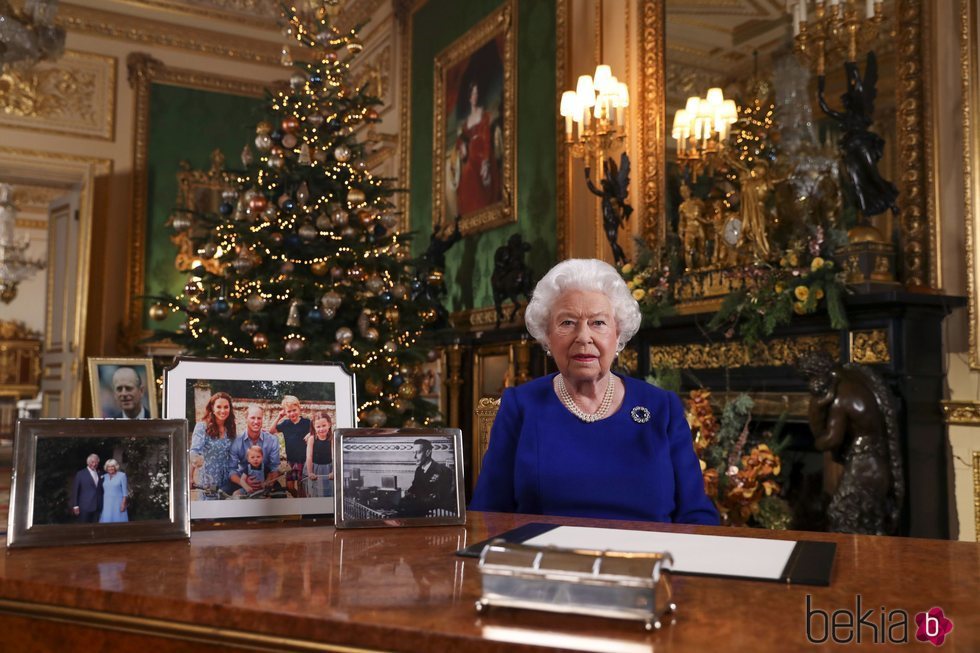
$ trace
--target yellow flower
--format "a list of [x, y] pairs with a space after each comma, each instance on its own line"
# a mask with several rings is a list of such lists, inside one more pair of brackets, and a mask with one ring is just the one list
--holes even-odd
[[797, 299], [802, 302], [807, 300], [809, 293], [809, 288], [803, 285], [799, 285], [794, 290], [794, 294]]
[[633, 280], [629, 280], [631, 281], [628, 281], [626, 285], [627, 285], [628, 289], [632, 290], [635, 288], [635, 284]]
[[784, 292], [785, 288], [784, 284], [780, 283], [775, 283], [775, 287], [774, 289], [777, 294], [780, 294]]
[[630, 274], [632, 271], [633, 267], [631, 263], [627, 263], [621, 268], [621, 272], [624, 274]]
[[799, 262], [797, 254], [794, 252], [788, 252], [787, 258], [789, 265], [793, 267], [797, 266]]
[[810, 268], [813, 273], [823, 266], [825, 262], [822, 257], [817, 256], [812, 260]]
[[835, 263], [831, 260], [826, 260], [823, 264], [825, 268], [829, 269], [833, 268], [834, 264]]
[[793, 308], [795, 314], [802, 315], [805, 313], [802, 302], [795, 302], [793, 304]]
[[818, 301], [824, 297], [824, 292], [821, 288], [817, 288], [815, 291], [815, 296]]
[[637, 288], [631, 293], [635, 300], [639, 301], [643, 299], [646, 294], [644, 288]]

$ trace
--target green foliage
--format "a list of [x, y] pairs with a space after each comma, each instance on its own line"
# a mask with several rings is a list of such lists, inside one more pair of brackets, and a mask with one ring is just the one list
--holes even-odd
[[676, 368], [654, 368], [651, 375], [647, 377], [646, 381], [651, 384], [664, 390], [679, 393], [681, 389], [681, 371]]

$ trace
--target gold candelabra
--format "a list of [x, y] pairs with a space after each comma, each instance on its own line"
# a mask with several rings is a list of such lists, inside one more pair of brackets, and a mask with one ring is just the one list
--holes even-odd
[[691, 170], [692, 180], [696, 180], [700, 171], [712, 164], [715, 159], [725, 148], [730, 128], [738, 119], [738, 109], [733, 99], [724, 99], [722, 88], [710, 88], [704, 98], [693, 96], [689, 97], [684, 108], [676, 111], [672, 124], [671, 135], [676, 140], [676, 159], [679, 166]]
[[578, 78], [576, 90], [565, 91], [561, 98], [560, 115], [565, 118], [565, 140], [574, 158], [591, 159], [593, 154], [600, 162], [609, 150], [623, 142], [626, 134], [625, 126], [626, 110], [629, 105], [629, 94], [627, 85], [613, 76], [609, 66], [601, 64], [596, 67], [594, 76], [583, 75]]
[[847, 49], [847, 61], [856, 61], [858, 43], [870, 43], [876, 39], [884, 19], [883, 0], [812, 0], [812, 10], [810, 0], [791, 0], [786, 9], [793, 15], [794, 50], [809, 60], [814, 67], [818, 76], [824, 75], [828, 48]]

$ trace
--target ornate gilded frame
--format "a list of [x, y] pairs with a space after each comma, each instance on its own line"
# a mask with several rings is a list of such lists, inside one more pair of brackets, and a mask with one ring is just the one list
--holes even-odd
[[516, 0], [507, 0], [503, 5], [473, 27], [439, 54], [435, 59], [433, 84], [434, 112], [432, 162], [433, 168], [433, 225], [451, 222], [455, 216], [444, 214], [445, 179], [446, 125], [448, 108], [445, 102], [445, 79], [447, 71], [464, 62], [479, 49], [491, 40], [503, 34], [503, 57], [502, 176], [502, 200], [462, 217], [460, 228], [464, 234], [478, 233], [517, 221], [516, 198], [516, 150], [517, 126], [516, 122], [517, 100], [516, 93], [517, 65], [516, 48], [517, 21]]
[[969, 352], [969, 364], [972, 369], [980, 369], [980, 336], [978, 322], [980, 318], [980, 263], [977, 259], [980, 254], [980, 125], [975, 122], [973, 113], [980, 105], [980, 9], [972, 0], [961, 0], [960, 5], [960, 38], [962, 101], [963, 163], [964, 185], [964, 211], [966, 242]]
[[257, 81], [214, 75], [202, 72], [167, 67], [161, 62], [144, 53], [132, 53], [127, 57], [128, 80], [134, 90], [135, 98], [133, 173], [133, 231], [131, 241], [129, 274], [126, 290], [126, 334], [131, 345], [145, 337], [143, 326], [143, 301], [138, 297], [144, 293], [146, 264], [145, 240], [147, 228], [146, 219], [148, 207], [148, 136], [150, 124], [150, 100], [152, 84], [162, 84], [206, 90], [249, 97], [261, 97], [265, 91], [265, 85]]

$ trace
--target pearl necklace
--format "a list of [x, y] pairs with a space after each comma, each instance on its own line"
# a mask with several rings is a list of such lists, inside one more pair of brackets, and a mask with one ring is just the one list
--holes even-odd
[[583, 422], [590, 423], [597, 421], [604, 418], [612, 403], [615, 390], [615, 377], [610, 374], [605, 392], [601, 402], [597, 410], [593, 413], [587, 413], [580, 408], [575, 402], [567, 388], [564, 381], [563, 376], [559, 373], [556, 377], [556, 386], [559, 397], [564, 406], [573, 414]]

